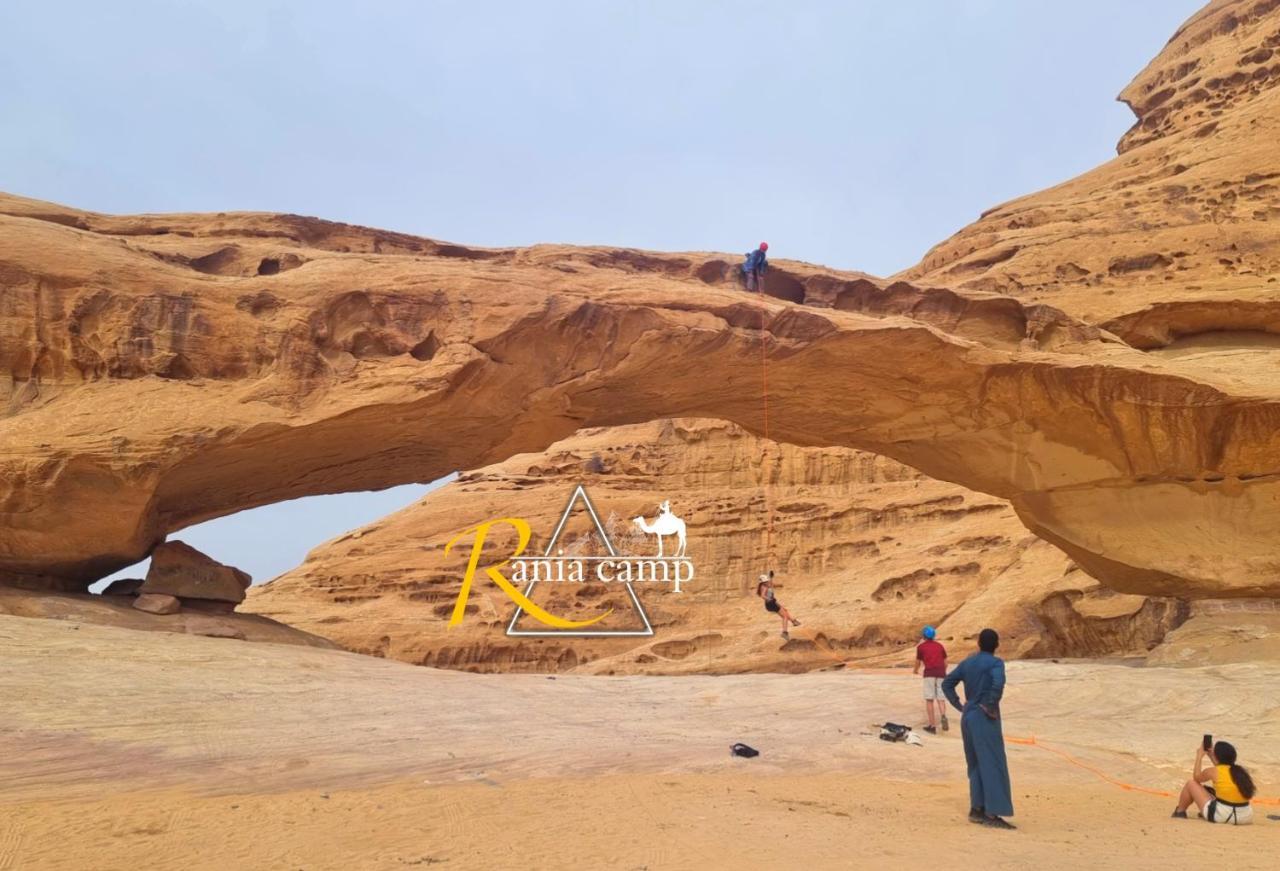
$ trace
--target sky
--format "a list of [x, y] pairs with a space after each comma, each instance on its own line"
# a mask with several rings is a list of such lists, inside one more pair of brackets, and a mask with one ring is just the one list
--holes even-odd
[[[519, 2], [284, 2], [273, 0], [132, 0], [120, 3], [8, 0], [0, 5], [0, 190], [104, 212], [267, 210], [315, 215], [471, 244], [500, 246], [555, 242], [740, 253], [768, 240], [771, 255], [887, 275], [914, 264], [926, 250], [1000, 202], [1057, 183], [1107, 160], [1134, 117], [1115, 97], [1202, 0], [920, 0], [916, 2], [610, 2], [602, 0]], [[214, 534], [215, 553], [263, 579], [278, 570], [281, 546], [293, 554], [418, 496], [420, 487], [382, 493], [314, 498], [265, 509], [255, 527]]]

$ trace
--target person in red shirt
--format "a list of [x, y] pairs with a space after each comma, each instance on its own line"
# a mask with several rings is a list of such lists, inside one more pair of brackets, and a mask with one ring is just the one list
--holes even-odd
[[[925, 728], [926, 733], [936, 734], [938, 717], [945, 732], [949, 729], [941, 683], [947, 672], [945, 647], [935, 639], [936, 631], [932, 626], [925, 626], [922, 631], [923, 640], [916, 647], [916, 658], [913, 674], [919, 674], [923, 665], [925, 706], [928, 724]], [[938, 710], [935, 717], [935, 702]]]

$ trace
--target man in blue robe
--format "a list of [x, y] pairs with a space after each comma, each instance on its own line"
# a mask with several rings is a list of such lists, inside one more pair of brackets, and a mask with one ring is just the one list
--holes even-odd
[[[999, 707], [1005, 684], [1004, 661], [994, 655], [1000, 639], [995, 630], [986, 628], [979, 635], [979, 651], [961, 662], [942, 682], [942, 691], [951, 705], [961, 712], [961, 729], [970, 785], [970, 821], [1002, 829], [1016, 828], [1002, 818], [1013, 815], [1010, 780], [1002, 731]], [[966, 702], [961, 706], [956, 689], [958, 683], [964, 684]]]

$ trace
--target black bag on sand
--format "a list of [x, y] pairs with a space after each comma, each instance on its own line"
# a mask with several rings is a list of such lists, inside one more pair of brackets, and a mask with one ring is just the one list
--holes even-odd
[[736, 756], [740, 756], [746, 758], [753, 758], [759, 755], [759, 751], [743, 743], [736, 743], [731, 746], [731, 755]]
[[881, 740], [892, 742], [902, 741], [911, 731], [911, 727], [905, 725], [887, 722], [880, 727], [879, 736]]

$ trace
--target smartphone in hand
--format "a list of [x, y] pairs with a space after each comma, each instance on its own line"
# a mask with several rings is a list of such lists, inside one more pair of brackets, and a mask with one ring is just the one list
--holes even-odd
[[1206, 752], [1210, 752], [1212, 750], [1213, 742], [1213, 738], [1211, 734], [1203, 734], [1203, 748]]

